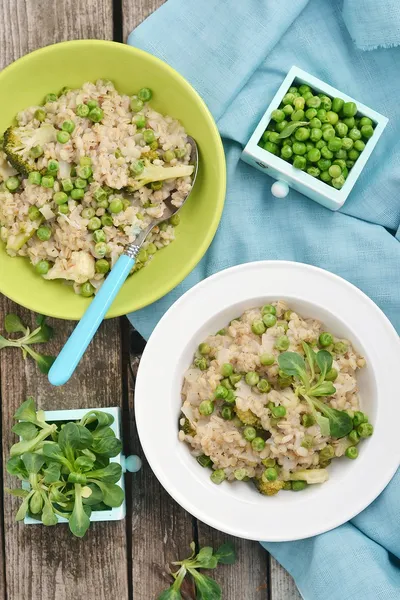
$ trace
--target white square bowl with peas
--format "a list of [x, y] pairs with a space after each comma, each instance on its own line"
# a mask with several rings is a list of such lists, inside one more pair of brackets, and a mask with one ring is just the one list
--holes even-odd
[[282, 198], [287, 196], [291, 187], [331, 210], [337, 210], [343, 205], [360, 175], [388, 122], [387, 118], [335, 88], [297, 67], [293, 66], [282, 83], [243, 151], [241, 158], [247, 163], [277, 180], [272, 186], [271, 191], [274, 196]]

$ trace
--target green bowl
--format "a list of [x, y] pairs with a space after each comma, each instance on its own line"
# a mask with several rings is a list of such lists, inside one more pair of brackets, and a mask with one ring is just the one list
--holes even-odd
[[[180, 119], [187, 131], [198, 143], [200, 155], [199, 170], [195, 186], [190, 198], [181, 211], [181, 222], [176, 231], [176, 240], [157, 254], [151, 264], [128, 278], [106, 317], [116, 317], [139, 309], [156, 301], [176, 286], [190, 273], [206, 252], [214, 236], [222, 214], [226, 187], [226, 169], [223, 147], [215, 122], [202, 99], [186, 80], [167, 64], [147, 53], [132, 47], [114, 42], [90, 40], [83, 40], [56, 44], [36, 51], [18, 60], [0, 73], [0, 88], [8, 91], [0, 97], [0, 131], [4, 131], [12, 122], [16, 113], [32, 105], [40, 103], [48, 92], [58, 92], [63, 86], [80, 87], [85, 81], [94, 81], [100, 78], [111, 79], [119, 91], [126, 94], [132, 94], [142, 87], [150, 87], [155, 94], [151, 104], [156, 110]], [[91, 301], [77, 295], [61, 281], [46, 281], [37, 274], [27, 258], [10, 258], [5, 251], [4, 244], [0, 242], [0, 291], [14, 301], [33, 311], [62, 319], [77, 320], [81, 318]]]

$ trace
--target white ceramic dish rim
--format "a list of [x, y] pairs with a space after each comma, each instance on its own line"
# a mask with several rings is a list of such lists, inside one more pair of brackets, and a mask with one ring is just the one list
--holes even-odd
[[[381, 493], [395, 473], [400, 461], [400, 448], [397, 440], [400, 405], [396, 400], [397, 393], [393, 383], [393, 375], [400, 363], [400, 341], [395, 330], [381, 310], [360, 290], [345, 280], [327, 271], [305, 264], [286, 261], [260, 261], [237, 266], [220, 272], [198, 284], [176, 301], [159, 322], [148, 342], [139, 367], [135, 396], [135, 410], [140, 441], [149, 464], [162, 485], [181, 506], [205, 523], [228, 534], [248, 539], [272, 541], [286, 541], [306, 538], [332, 529], [351, 519], [365, 508]], [[178, 441], [177, 430], [180, 402], [179, 391], [184, 369], [190, 364], [190, 357], [182, 368], [179, 364], [183, 352], [189, 356], [209, 331], [203, 327], [223, 310], [234, 319], [235, 307], [242, 302], [249, 308], [256, 305], [251, 300], [257, 298], [274, 299], [291, 297], [319, 307], [335, 316], [359, 340], [369, 359], [377, 394], [374, 419], [375, 435], [364, 443], [359, 459], [342, 467], [339, 460], [334, 474], [324, 486], [310, 486], [302, 495], [293, 493], [266, 498], [250, 490], [253, 495], [242, 499], [227, 482], [217, 487], [209, 481], [208, 472], [200, 467], [183, 444]], [[374, 478], [369, 475], [369, 469], [379, 465], [379, 476]], [[225, 317], [225, 321], [220, 319], [218, 329], [230, 319]], [[346, 484], [340, 488], [341, 479]]]

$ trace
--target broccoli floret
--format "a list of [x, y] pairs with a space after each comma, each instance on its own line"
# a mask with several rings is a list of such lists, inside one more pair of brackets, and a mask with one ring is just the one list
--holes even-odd
[[245, 411], [241, 410], [240, 410], [236, 405], [235, 410], [237, 416], [243, 424], [252, 426], [261, 427], [261, 423], [259, 418], [250, 410]]
[[265, 481], [262, 477], [254, 480], [256, 486], [259, 492], [264, 495], [270, 496], [275, 495], [284, 487], [285, 484], [286, 483], [280, 480], [270, 481]]
[[170, 179], [186, 177], [192, 175], [194, 168], [192, 165], [179, 165], [172, 167], [166, 167], [153, 165], [149, 161], [145, 160], [144, 163], [144, 167], [141, 173], [136, 175], [133, 177], [128, 179], [128, 186], [131, 191], [136, 191], [148, 183]]
[[9, 127], [4, 134], [4, 148], [8, 161], [21, 173], [26, 176], [32, 171], [36, 170], [36, 155], [31, 153], [33, 148], [42, 148], [45, 144], [56, 141], [56, 130], [52, 125], [44, 124], [40, 127], [35, 129], [31, 127]]

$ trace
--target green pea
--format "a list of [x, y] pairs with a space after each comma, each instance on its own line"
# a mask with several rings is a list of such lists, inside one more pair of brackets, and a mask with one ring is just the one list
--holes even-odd
[[95, 215], [95, 209], [91, 207], [88, 207], [83, 209], [81, 214], [82, 218], [86, 219], [90, 219], [94, 217]]
[[368, 139], [372, 137], [374, 132], [372, 125], [363, 125], [361, 128], [361, 133], [364, 138]]
[[[288, 124], [288, 121], [285, 120], [281, 122], [276, 124], [275, 128], [276, 130], [276, 132], [282, 132]], [[274, 133], [273, 131], [272, 133]]]
[[136, 114], [133, 118], [133, 122], [136, 126], [139, 130], [140, 129], [144, 128], [146, 124], [146, 120], [144, 115], [140, 114]]
[[320, 173], [320, 178], [323, 182], [327, 183], [331, 182], [332, 179], [328, 171], [324, 171]]
[[352, 444], [358, 444], [360, 440], [360, 437], [356, 430], [353, 429], [349, 434], [348, 437]]
[[31, 221], [34, 221], [42, 218], [42, 215], [38, 208], [35, 206], [30, 206], [28, 209], [28, 216]]
[[296, 110], [303, 110], [305, 106], [305, 100], [303, 97], [299, 96], [300, 97], [296, 97], [293, 102], [293, 105]]
[[175, 159], [175, 155], [174, 151], [170, 150], [164, 152], [163, 156], [163, 160], [166, 162], [170, 162]]
[[297, 155], [294, 159], [293, 164], [294, 167], [299, 169], [301, 170], [305, 170], [306, 168], [307, 162], [305, 157]]
[[278, 350], [282, 352], [288, 350], [290, 342], [289, 341], [288, 337], [285, 335], [278, 337], [275, 342], [275, 348]]
[[214, 403], [209, 400], [205, 400], [200, 403], [200, 404], [198, 409], [201, 415], [206, 416], [210, 415], [213, 413], [214, 409]]
[[52, 189], [54, 185], [54, 177], [50, 175], [45, 175], [47, 176], [43, 176], [41, 182], [41, 186], [50, 189]]
[[303, 121], [305, 116], [305, 114], [303, 110], [299, 109], [300, 110], [295, 110], [291, 115], [291, 120], [294, 121]]
[[296, 481], [292, 481], [291, 484], [291, 489], [296, 492], [304, 490], [307, 486], [307, 482], [302, 480], [298, 480]]
[[295, 142], [293, 145], [292, 149], [294, 154], [299, 155], [304, 155], [306, 152], [306, 145], [302, 142]]
[[315, 145], [316, 148], [320, 150], [322, 150], [322, 148], [327, 147], [327, 145], [326, 141], [321, 139], [322, 140], [317, 141]]
[[362, 136], [361, 131], [355, 127], [354, 127], [349, 131], [348, 136], [354, 141], [359, 140]]
[[314, 108], [318, 109], [320, 107], [321, 103], [321, 99], [317, 96], [312, 96], [308, 98], [307, 97], [306, 104], [309, 108]]
[[353, 102], [345, 102], [342, 108], [342, 112], [345, 117], [353, 117], [356, 115], [357, 111], [357, 105]]
[[278, 476], [278, 473], [275, 467], [268, 467], [263, 473], [262, 478], [267, 481], [271, 482], [276, 480]]
[[230, 377], [233, 373], [233, 366], [229, 363], [224, 363], [221, 368], [221, 373], [223, 376], [224, 377]]
[[245, 380], [248, 385], [251, 386], [256, 386], [258, 383], [260, 379], [259, 375], [255, 372], [248, 372], [245, 376]]
[[211, 481], [215, 484], [218, 485], [222, 483], [225, 479], [226, 478], [225, 473], [223, 469], [218, 469], [214, 471], [213, 472], [210, 476]]
[[89, 106], [88, 106], [85, 104], [78, 104], [76, 108], [76, 112], [77, 116], [82, 117], [82, 118], [87, 117], [90, 111]]
[[335, 353], [340, 354], [345, 354], [348, 350], [348, 345], [343, 342], [336, 342], [334, 345], [333, 350]]
[[343, 186], [345, 182], [345, 178], [343, 174], [336, 178], [332, 178], [332, 182], [331, 182], [334, 188], [335, 187], [337, 189], [341, 189]]
[[67, 143], [70, 139], [70, 134], [66, 131], [60, 131], [58, 132], [57, 133], [57, 141], [62, 144], [63, 144]]
[[92, 170], [90, 166], [79, 166], [76, 170], [79, 178], [87, 180], [92, 174]]
[[311, 167], [307, 168], [307, 173], [310, 175], [314, 177], [318, 177], [320, 174], [320, 169], [316, 168], [318, 167]]
[[234, 414], [231, 407], [229, 406], [223, 406], [221, 410], [221, 414], [222, 418], [226, 420], [230, 420], [233, 418]]
[[335, 455], [335, 452], [333, 446], [328, 444], [328, 445], [323, 448], [319, 453], [319, 457], [320, 461], [325, 461], [333, 459]]
[[269, 141], [264, 144], [264, 149], [269, 152], [275, 155], [278, 155], [279, 151], [279, 146], [275, 143]]
[[358, 456], [358, 449], [355, 447], [357, 446], [351, 446], [347, 448], [345, 452], [346, 457], [350, 459], [356, 459]]
[[62, 124], [61, 128], [65, 131], [70, 134], [74, 131], [75, 127], [75, 125], [73, 121], [71, 120], [65, 120]]
[[354, 414], [353, 420], [353, 424], [355, 428], [356, 428], [363, 423], [366, 423], [368, 420], [367, 416], [362, 412], [360, 411], [356, 411]]
[[319, 108], [317, 112], [317, 118], [322, 122], [320, 123], [325, 123], [326, 121], [327, 110], [323, 108]]
[[329, 173], [332, 178], [337, 178], [341, 176], [342, 170], [338, 165], [333, 164], [330, 168], [329, 166]]
[[320, 160], [321, 156], [321, 151], [316, 148], [312, 148], [314, 149], [309, 150], [307, 154], [307, 157], [310, 162], [317, 162]]
[[229, 379], [232, 385], [232, 386], [236, 386], [237, 383], [242, 380], [242, 375], [238, 374], [233, 374], [229, 376]]
[[289, 145], [285, 145], [281, 150], [281, 157], [286, 160], [290, 159], [293, 154], [293, 150], [292, 149]]
[[331, 164], [331, 160], [322, 158], [318, 161], [318, 167], [321, 171], [325, 171], [328, 170], [332, 163]]
[[50, 93], [46, 95], [44, 99], [44, 103], [56, 102], [58, 100], [58, 96], [57, 95], [53, 93]]
[[322, 123], [320, 119], [316, 117], [314, 117], [314, 118], [310, 120], [309, 125], [312, 128], [321, 129], [322, 127]]
[[345, 160], [339, 159], [335, 159], [333, 162], [334, 165], [338, 165], [342, 170], [342, 171], [346, 168], [346, 164]]
[[365, 148], [365, 143], [361, 140], [356, 140], [354, 143], [354, 149], [359, 152], [362, 152]]
[[101, 229], [98, 229], [94, 230], [92, 235], [93, 239], [96, 243], [102, 242], [106, 242], [106, 237], [105, 232]]
[[300, 127], [296, 130], [295, 135], [296, 140], [300, 141], [304, 141], [308, 139], [310, 136], [310, 131], [308, 128], [304, 127]]
[[301, 420], [302, 425], [306, 428], [308, 428], [314, 425], [316, 421], [315, 420], [314, 416], [308, 413], [306, 413], [302, 415]]
[[350, 169], [354, 166], [355, 162], [350, 160], [347, 160], [346, 162], [346, 166], [349, 170]]
[[81, 296], [86, 297], [90, 297], [94, 294], [95, 288], [89, 283], [91, 282], [87, 282], [81, 285], [80, 292]]
[[256, 430], [254, 427], [250, 426], [246, 426], [243, 431], [243, 436], [246, 440], [250, 442], [254, 440], [256, 437]]
[[143, 132], [143, 138], [147, 145], [148, 144], [149, 144], [155, 140], [155, 135], [153, 130], [151, 129], [145, 129]]
[[50, 268], [50, 263], [46, 260], [42, 260], [37, 263], [35, 268], [38, 273], [38, 274], [43, 275], [47, 274]]
[[[263, 134], [260, 141], [261, 142], [265, 142], [269, 141], [269, 136], [271, 132], [268, 130], [266, 130]], [[262, 147], [262, 143], [261, 144]]]
[[299, 86], [298, 91], [301, 93], [299, 94], [303, 94], [311, 91], [311, 90], [310, 86], [306, 84], [303, 84]]
[[281, 418], [285, 416], [287, 411], [286, 412], [286, 408], [283, 406], [275, 406], [271, 411], [274, 417], [277, 418]]
[[99, 105], [98, 101], [94, 100], [95, 99], [91, 99], [87, 101], [87, 106], [88, 106], [90, 110], [99, 106]]
[[328, 111], [330, 111], [332, 108], [332, 101], [328, 96], [324, 95], [322, 95], [321, 97], [320, 95], [321, 100], [321, 104], [322, 108]]
[[68, 202], [68, 197], [66, 193], [62, 191], [61, 191], [54, 193], [53, 198], [54, 202], [59, 206]]
[[336, 112], [334, 113], [339, 113], [342, 109], [344, 105], [344, 100], [340, 98], [336, 97], [332, 99], [332, 111]]
[[29, 173], [28, 177], [28, 181], [33, 184], [36, 185], [40, 185], [41, 181], [42, 178], [40, 173], [36, 171], [33, 171]]
[[311, 150], [315, 148], [314, 144], [310, 141], [307, 141], [306, 144], [306, 151], [307, 153]]
[[357, 150], [353, 149], [351, 149], [348, 153], [348, 158], [353, 161], [355, 161], [359, 158], [360, 154]]
[[275, 132], [270, 132], [269, 141], [275, 143], [279, 143], [280, 139], [279, 138], [279, 133]]
[[357, 432], [361, 438], [365, 438], [370, 437], [373, 433], [373, 426], [369, 423], [361, 423], [357, 428]]
[[[101, 218], [101, 220], [103, 227], [110, 226], [114, 225], [113, 224], [113, 220], [111, 216], [109, 215], [103, 215]], [[72, 193], [71, 194], [72, 196]]]
[[100, 122], [103, 118], [104, 114], [103, 110], [99, 107], [95, 107], [90, 110], [88, 117], [92, 122], [96, 123]]
[[271, 114], [271, 119], [275, 121], [277, 123], [282, 122], [285, 118], [285, 114], [283, 110], [277, 109], [275, 110], [273, 110]]
[[149, 88], [141, 88], [138, 93], [138, 98], [143, 102], [147, 102], [151, 100], [152, 96], [152, 90]]
[[261, 365], [266, 366], [270, 366], [274, 364], [275, 363], [275, 359], [274, 355], [266, 353], [264, 353], [260, 355], [260, 361]]
[[[320, 335], [318, 340], [321, 347], [325, 347], [330, 346], [333, 342], [333, 335], [327, 332], [322, 332]], [[331, 173], [332, 176], [337, 176], [339, 175], [334, 175]]]
[[329, 150], [328, 146], [323, 146], [325, 147], [321, 148], [321, 156], [326, 159], [332, 159], [334, 155], [332, 154], [334, 153]]
[[294, 110], [293, 106], [289, 104], [283, 107], [282, 110], [284, 113], [286, 117], [291, 115]]
[[65, 179], [64, 178], [61, 182], [61, 186], [62, 186], [64, 192], [70, 192], [72, 191], [74, 187], [71, 179], [69, 178]]
[[265, 447], [265, 441], [260, 437], [255, 437], [251, 442], [253, 450], [257, 452], [261, 452]]
[[276, 316], [274, 314], [268, 313], [264, 315], [262, 320], [266, 328], [268, 328], [272, 327], [276, 324], [277, 320]]
[[347, 157], [347, 153], [344, 149], [340, 149], [334, 153], [337, 159], [345, 160]]
[[305, 113], [305, 117], [310, 121], [318, 115], [317, 110], [314, 108], [308, 108]]
[[260, 379], [260, 380], [257, 385], [257, 389], [262, 393], [268, 393], [271, 389], [271, 385], [267, 379]]
[[228, 389], [228, 394], [225, 399], [224, 399], [226, 403], [233, 404], [236, 402], [236, 397], [234, 393], [233, 389]]
[[276, 307], [270, 304], [267, 304], [263, 306], [261, 310], [261, 314], [264, 316], [266, 314], [271, 314], [276, 315]]
[[87, 185], [87, 181], [85, 179], [78, 177], [75, 180], [75, 186], [76, 188], [85, 189]]
[[38, 120], [39, 122], [43, 122], [45, 120], [46, 116], [46, 111], [42, 109], [37, 109], [34, 114], [34, 118]]
[[132, 112], [137, 113], [141, 111], [143, 109], [144, 103], [140, 98], [133, 96], [130, 101], [130, 108]]
[[335, 381], [338, 376], [338, 371], [334, 368], [332, 368], [326, 373], [325, 380], [330, 381]]
[[20, 179], [19, 181], [18, 177], [12, 176], [8, 178], [5, 183], [7, 189], [11, 192], [13, 192], [17, 190], [20, 184]]
[[202, 343], [198, 346], [198, 350], [201, 355], [206, 355], [210, 354], [211, 350], [211, 348], [209, 344], [205, 343]]
[[287, 93], [282, 100], [282, 104], [284, 105], [293, 104], [295, 98], [294, 94], [290, 93]]
[[92, 231], [94, 231], [101, 228], [101, 222], [100, 218], [96, 217], [92, 217], [89, 221], [87, 225], [87, 228]]
[[49, 240], [51, 236], [51, 228], [47, 226], [40, 226], [36, 232], [36, 234], [39, 240], [44, 242]]
[[108, 209], [110, 213], [116, 214], [120, 213], [123, 209], [123, 203], [121, 199], [117, 198], [110, 202]]
[[78, 189], [73, 189], [70, 194], [72, 199], [75, 200], [79, 200], [83, 198], [84, 196], [84, 190], [80, 188], [76, 188]]

